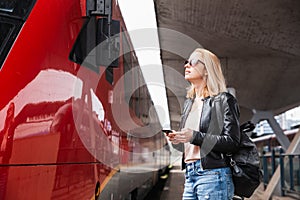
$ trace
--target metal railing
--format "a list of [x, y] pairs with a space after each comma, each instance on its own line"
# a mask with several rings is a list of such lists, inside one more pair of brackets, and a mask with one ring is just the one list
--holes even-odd
[[278, 149], [273, 149], [270, 153], [266, 153], [261, 156], [262, 161], [263, 175], [264, 173], [263, 178], [264, 187], [265, 189], [270, 179], [273, 175], [274, 174], [277, 167], [280, 166], [280, 183], [281, 195], [284, 196], [288, 193], [293, 194], [300, 195], [300, 154], [286, 154], [284, 153], [282, 148], [276, 148]]

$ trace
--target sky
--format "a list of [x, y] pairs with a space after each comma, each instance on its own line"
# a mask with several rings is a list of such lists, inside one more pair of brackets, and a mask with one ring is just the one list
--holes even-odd
[[162, 66], [160, 56], [159, 41], [158, 39], [156, 18], [153, 0], [118, 0], [119, 5], [128, 31], [135, 49], [138, 60], [144, 77], [156, 110], [158, 114], [161, 124], [163, 128], [170, 128], [170, 122], [168, 106]]

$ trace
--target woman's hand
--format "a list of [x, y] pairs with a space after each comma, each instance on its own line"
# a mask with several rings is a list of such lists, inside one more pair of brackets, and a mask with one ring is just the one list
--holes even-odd
[[179, 144], [179, 142], [175, 140], [175, 137], [177, 132], [173, 130], [171, 131], [173, 132], [165, 133], [165, 134], [169, 141], [173, 144]]
[[173, 132], [168, 134], [168, 136], [167, 136], [169, 140], [172, 144], [176, 144], [190, 142], [190, 141], [192, 138], [193, 134], [193, 130], [189, 129], [182, 129], [182, 130], [178, 132], [174, 131]]

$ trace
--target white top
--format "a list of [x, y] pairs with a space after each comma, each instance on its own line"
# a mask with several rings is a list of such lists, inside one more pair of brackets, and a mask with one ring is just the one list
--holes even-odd
[[[201, 114], [203, 106], [203, 102], [202, 98], [198, 97], [196, 97], [193, 104], [190, 112], [187, 118], [184, 128], [187, 128], [198, 131], [199, 130], [199, 126]], [[196, 145], [190, 144], [189, 142], [184, 144], [185, 150], [185, 163], [190, 163], [200, 159], [200, 147]]]

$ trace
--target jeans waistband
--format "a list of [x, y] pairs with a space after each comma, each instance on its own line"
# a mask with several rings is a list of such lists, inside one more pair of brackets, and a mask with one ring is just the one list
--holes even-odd
[[188, 171], [196, 169], [198, 167], [202, 168], [201, 164], [201, 160], [197, 160], [197, 161], [190, 163], [186, 163], [186, 170]]

